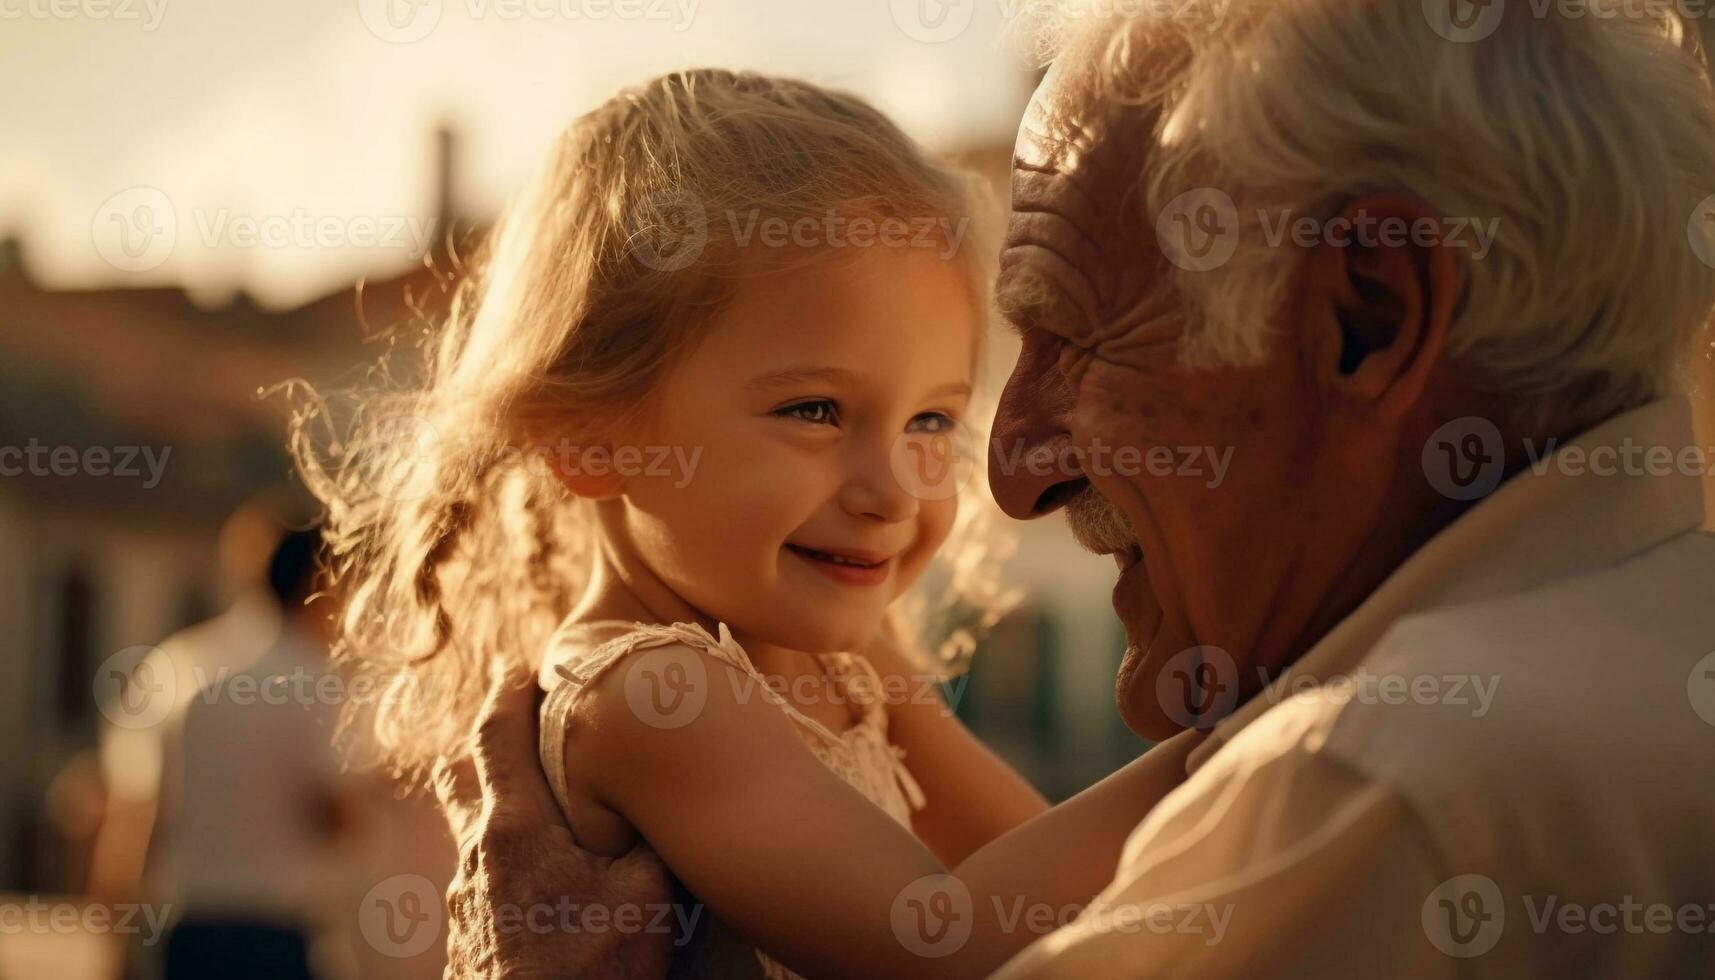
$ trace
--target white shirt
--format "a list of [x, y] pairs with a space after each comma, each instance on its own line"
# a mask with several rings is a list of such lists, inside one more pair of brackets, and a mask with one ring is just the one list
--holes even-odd
[[327, 651], [315, 649], [301, 631], [288, 623], [262, 657], [246, 668], [213, 676], [186, 708], [180, 728], [169, 736], [163, 785], [164, 797], [162, 862], [178, 908], [189, 914], [247, 917], [306, 925], [321, 918], [341, 882], [328, 818], [339, 791], [340, 776], [333, 741], [340, 689], [324, 684]]
[[[1264, 692], [1220, 722], [1188, 761], [1189, 780], [1162, 801], [1129, 837], [1114, 881], [1078, 919], [1023, 951], [996, 975], [1007, 980], [1101, 977], [1357, 976], [1466, 977], [1685, 977], [1715, 975], [1715, 537], [1703, 528], [1702, 488], [1696, 473], [1572, 475], [1550, 458], [1550, 465], [1516, 475], [1415, 553], [1365, 602]], [[1669, 399], [1613, 419], [1563, 447], [1690, 446], [1689, 408]]]
[[172, 913], [249, 918], [304, 925], [320, 918], [341, 878], [323, 821], [341, 780], [331, 738], [341, 689], [324, 684], [326, 657], [301, 631], [283, 620], [275, 603], [259, 595], [244, 595], [224, 614], [168, 638], [148, 658], [161, 703], [138, 717], [135, 727], [112, 727], [104, 745], [104, 763], [122, 792], [160, 796], [145, 888], [151, 896], [171, 904]]

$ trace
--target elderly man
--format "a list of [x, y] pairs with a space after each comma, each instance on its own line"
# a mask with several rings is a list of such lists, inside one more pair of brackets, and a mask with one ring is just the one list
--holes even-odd
[[[1120, 565], [1113, 599], [1130, 638], [1116, 697], [1131, 728], [1170, 741], [1156, 751], [1185, 776], [1131, 833], [1111, 885], [1074, 920], [1034, 942], [1000, 971], [1007, 978], [1301, 975], [1690, 976], [1715, 966], [1715, 536], [1705, 529], [1699, 451], [1676, 375], [1715, 303], [1715, 248], [1706, 230], [1715, 189], [1715, 105], [1695, 24], [1636, 6], [1577, 18], [1558, 8], [1383, 0], [1363, 4], [1240, 2], [1077, 30], [1034, 98], [1019, 136], [999, 302], [1024, 343], [996, 417], [992, 489], [1007, 513], [1027, 520], [1064, 508], [1077, 539]], [[533, 766], [528, 710], [501, 694], [478, 743], [488, 805], [450, 779], [448, 797], [466, 840], [464, 874], [453, 892], [452, 971], [461, 976], [655, 975], [664, 954], [638, 936], [505, 933], [490, 924], [496, 905], [571, 894], [586, 902], [651, 901], [660, 869], [641, 854], [602, 870], [570, 848]], [[1220, 484], [1123, 462], [1194, 445], [1234, 448]]]

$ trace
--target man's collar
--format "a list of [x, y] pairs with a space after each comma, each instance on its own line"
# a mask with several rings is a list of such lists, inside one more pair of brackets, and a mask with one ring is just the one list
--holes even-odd
[[[1510, 594], [1606, 566], [1699, 526], [1704, 516], [1702, 480], [1694, 468], [1680, 469], [1681, 451], [1694, 446], [1689, 401], [1675, 397], [1659, 400], [1613, 418], [1530, 463], [1412, 554], [1361, 604], [1272, 683], [1273, 691], [1259, 693], [1218, 724], [1186, 760], [1187, 773], [1193, 773], [1218, 749], [1290, 691], [1352, 672], [1396, 621], [1412, 613]], [[1615, 473], [1598, 476], [1591, 451], [1609, 446], [1614, 452]], [[1665, 475], [1649, 458], [1646, 447], [1667, 447], [1674, 455]]]

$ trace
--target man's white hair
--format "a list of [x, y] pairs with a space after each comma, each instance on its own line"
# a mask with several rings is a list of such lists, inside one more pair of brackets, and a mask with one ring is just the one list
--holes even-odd
[[1053, 45], [1091, 45], [1108, 98], [1125, 100], [1153, 119], [1153, 145], [1137, 199], [1151, 223], [1178, 197], [1205, 187], [1230, 195], [1239, 230], [1233, 257], [1207, 272], [1174, 267], [1168, 279], [1193, 318], [1184, 354], [1190, 363], [1255, 363], [1267, 354], [1269, 315], [1287, 303], [1303, 251], [1279, 239], [1279, 214], [1324, 221], [1367, 192], [1399, 191], [1417, 196], [1448, 218], [1475, 218], [1497, 232], [1486, 254], [1463, 252], [1464, 290], [1448, 340], [1449, 352], [1479, 385], [1514, 395], [1532, 422], [1590, 424], [1678, 388], [1682, 363], [1715, 301], [1715, 251], [1700, 204], [1715, 191], [1715, 111], [1702, 39], [1709, 26], [1692, 8], [1635, 0], [1576, 0], [1584, 15], [1568, 16], [1567, 0], [1356, 0], [1147, 0], [1126, 14], [1123, 0], [1073, 8], [1121, 10], [1093, 27], [1057, 4], [1033, 4], [1039, 20], [1060, 21]]

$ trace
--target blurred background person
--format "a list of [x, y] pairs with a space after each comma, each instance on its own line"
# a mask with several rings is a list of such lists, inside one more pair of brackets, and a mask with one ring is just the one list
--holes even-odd
[[[278, 499], [269, 498], [241, 507], [222, 536], [223, 564], [234, 574], [236, 599], [224, 614], [172, 636], [139, 664], [109, 717], [119, 719], [102, 745], [110, 801], [93, 862], [90, 893], [116, 905], [137, 898], [168, 911], [173, 923], [164, 945], [138, 954], [137, 971], [169, 977], [311, 977], [311, 944], [340, 879], [335, 847], [351, 827], [351, 810], [332, 744], [338, 689], [324, 684], [333, 602], [308, 602], [315, 591], [320, 529], [295, 527]], [[164, 714], [156, 724], [127, 728], [122, 719], [144, 720], [151, 714]]]

